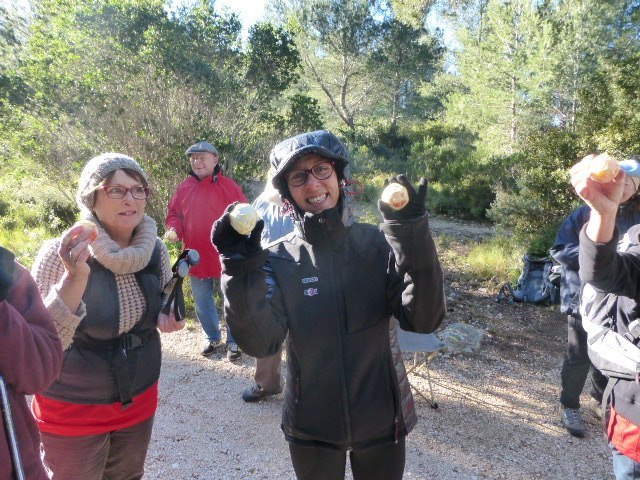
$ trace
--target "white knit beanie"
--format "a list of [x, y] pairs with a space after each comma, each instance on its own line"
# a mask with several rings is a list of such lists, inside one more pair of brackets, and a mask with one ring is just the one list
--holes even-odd
[[138, 172], [148, 182], [148, 177], [138, 163], [132, 158], [124, 154], [111, 152], [102, 154], [89, 160], [83, 169], [80, 176], [76, 198], [77, 204], [83, 212], [84, 218], [93, 211], [95, 204], [95, 189], [108, 174], [116, 170], [123, 169], [129, 169]]

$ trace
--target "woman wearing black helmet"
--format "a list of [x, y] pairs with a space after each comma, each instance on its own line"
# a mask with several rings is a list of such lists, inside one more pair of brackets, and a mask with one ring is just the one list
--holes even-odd
[[392, 180], [403, 184], [409, 193], [409, 204], [398, 211], [379, 203], [384, 220], [380, 228], [354, 222], [349, 202], [347, 150], [337, 137], [326, 130], [297, 135], [278, 144], [270, 154], [275, 173], [273, 180], [295, 222], [296, 231], [263, 250], [260, 246], [261, 220], [248, 237], [236, 233], [230, 225], [229, 210], [215, 223], [211, 238], [222, 256], [226, 318], [241, 348], [252, 356], [262, 357], [276, 353], [286, 337], [288, 364], [282, 428], [289, 444], [294, 468], [298, 479], [344, 479], [347, 452], [349, 452], [354, 479], [402, 479], [405, 460], [404, 438], [412, 426], [406, 422], [408, 402], [403, 402], [389, 344], [389, 320], [395, 316], [403, 329], [427, 333], [437, 329], [444, 315], [443, 277], [430, 231], [425, 207], [426, 183], [422, 181], [417, 192], [403, 175]]

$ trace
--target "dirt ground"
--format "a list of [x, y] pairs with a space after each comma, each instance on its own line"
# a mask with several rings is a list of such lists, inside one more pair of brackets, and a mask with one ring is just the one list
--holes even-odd
[[[442, 355], [433, 361], [431, 369], [438, 409], [434, 410], [421, 397], [415, 396], [419, 423], [408, 438], [405, 479], [455, 480], [612, 479], [610, 456], [600, 422], [588, 411], [583, 412], [588, 434], [583, 440], [569, 436], [559, 423], [559, 376], [566, 339], [566, 324], [564, 316], [550, 308], [518, 304], [496, 304], [494, 294], [476, 285], [462, 283], [454, 271], [446, 271], [448, 313], [442, 328], [457, 322], [470, 324], [485, 331], [482, 347], [476, 354]], [[207, 359], [199, 355], [203, 337], [196, 324], [176, 334], [163, 335], [164, 360], [161, 381], [161, 399], [146, 467], [146, 479], [207, 479], [212, 480], [295, 479], [289, 459], [287, 445], [279, 428], [282, 394], [258, 404], [245, 404], [240, 397], [242, 390], [251, 384], [255, 361], [246, 356], [233, 365], [220, 354]], [[478, 238], [493, 234], [482, 225], [433, 218], [434, 237], [443, 234], [463, 251]], [[427, 390], [426, 380], [413, 374], [409, 380], [423, 391]]]

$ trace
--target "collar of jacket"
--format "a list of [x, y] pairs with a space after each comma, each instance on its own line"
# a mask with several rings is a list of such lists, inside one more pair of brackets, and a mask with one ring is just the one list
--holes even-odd
[[353, 222], [352, 217], [349, 222], [345, 222], [344, 208], [340, 204], [335, 207], [326, 210], [318, 214], [306, 213], [295, 221], [297, 232], [304, 240], [313, 245], [317, 244], [328, 243], [333, 246], [337, 246], [341, 245], [345, 238], [349, 228]]
[[[214, 169], [213, 175], [211, 177], [211, 183], [215, 183], [217, 181], [218, 177], [222, 170], [220, 164], [217, 164]], [[200, 180], [197, 176], [193, 171], [194, 170], [190, 170], [189, 174], [195, 178], [196, 180], [200, 181]]]

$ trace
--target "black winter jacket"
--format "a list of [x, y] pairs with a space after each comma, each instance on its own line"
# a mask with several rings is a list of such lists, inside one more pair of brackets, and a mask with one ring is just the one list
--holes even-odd
[[445, 310], [442, 273], [426, 216], [412, 221], [383, 223], [380, 230], [372, 225], [344, 222], [337, 207], [317, 215], [307, 214], [293, 233], [269, 246], [268, 250], [250, 258], [223, 258], [222, 286], [224, 291], [226, 319], [238, 344], [250, 355], [262, 357], [275, 353], [288, 334], [287, 349], [288, 366], [282, 428], [288, 441], [340, 449], [359, 448], [396, 441], [408, 433], [400, 408], [400, 394], [389, 343], [389, 319], [394, 315], [405, 330], [427, 333], [434, 331], [441, 323]]
[[[617, 228], [611, 241], [605, 244], [594, 242], [588, 238], [583, 227], [580, 237], [580, 276], [582, 280], [589, 283], [599, 291], [614, 293], [618, 295], [616, 318], [616, 330], [619, 334], [624, 335], [629, 332], [628, 327], [629, 323], [640, 316], [640, 225], [636, 225], [627, 232], [628, 239], [632, 245], [624, 252], [618, 252], [618, 233]], [[616, 384], [613, 391], [613, 406], [618, 413], [628, 420], [640, 426], [640, 384], [632, 380], [620, 379]]]

